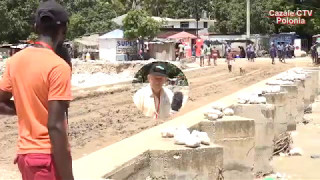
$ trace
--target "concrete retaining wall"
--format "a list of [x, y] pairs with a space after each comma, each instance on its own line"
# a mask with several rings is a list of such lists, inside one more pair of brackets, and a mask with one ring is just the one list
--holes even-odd
[[[308, 89], [310, 89], [307, 87], [310, 87], [310, 83], [309, 86], [305, 86], [304, 83], [306, 81], [296, 81], [295, 84], [296, 84], [298, 89], [297, 102], [297, 115], [295, 120], [295, 124], [299, 122], [302, 122], [304, 114], [305, 107], [304, 96], [304, 92], [309, 91]], [[311, 98], [311, 93], [310, 93], [309, 102], [309, 103], [313, 104], [311, 102], [310, 96]], [[310, 92], [311, 92], [312, 90], [311, 88]]]
[[289, 115], [288, 121], [287, 131], [292, 131], [296, 130], [296, 120], [298, 117], [298, 103], [302, 103], [303, 102], [298, 102], [298, 89], [297, 85], [281, 85], [281, 90], [287, 92], [287, 101], [286, 112], [288, 112], [288, 117]]
[[262, 95], [265, 97], [266, 97], [268, 105], [269, 104], [273, 104], [275, 109], [274, 120], [273, 118], [274, 126], [274, 138], [278, 137], [281, 134], [287, 131], [288, 124], [289, 120], [289, 115], [287, 106], [288, 102], [288, 97], [287, 99], [288, 93], [286, 92], [282, 92], [280, 93], [269, 93]]
[[200, 131], [207, 132], [211, 140], [216, 144], [223, 146], [224, 154], [223, 159], [224, 176], [225, 180], [244, 179], [252, 179], [254, 178], [252, 169], [254, 165], [255, 139], [255, 127], [254, 120], [241, 117], [233, 116], [226, 116], [221, 119], [215, 122], [209, 121], [202, 121], [198, 127]]
[[304, 108], [308, 107], [311, 104], [312, 100], [311, 98], [312, 94], [312, 77], [310, 76], [311, 77], [307, 77], [304, 81], [304, 85], [305, 89], [304, 94]]
[[209, 180], [216, 179], [219, 175], [219, 170], [223, 168], [223, 147], [213, 145], [209, 146], [204, 146], [194, 149], [179, 145], [174, 145], [173, 139], [163, 139], [160, 143], [161, 145], [152, 149], [133, 159], [117, 169], [117, 170], [107, 174], [104, 178], [119, 180], [144, 180], [148, 178], [155, 179], [175, 180], [186, 179], [194, 179]]
[[217, 179], [219, 172], [219, 168], [222, 169], [223, 167], [223, 147], [203, 147], [194, 149], [186, 148], [181, 147], [170, 150], [162, 151], [164, 150], [155, 150], [151, 151], [150, 156], [150, 177], [156, 179], [178, 180], [183, 179], [195, 179], [208, 180]]
[[237, 104], [233, 107], [235, 115], [243, 117], [250, 118], [254, 119], [255, 125], [255, 145], [254, 168], [254, 173], [268, 173], [272, 171], [272, 167], [269, 162], [272, 158], [274, 146], [273, 139], [274, 141], [274, 124], [275, 110], [275, 106], [268, 104]]
[[316, 76], [315, 79], [315, 83], [314, 83], [316, 87], [316, 92], [318, 96], [320, 93], [320, 68], [313, 67], [315, 68], [310, 67], [308, 68], [304, 68], [307, 70], [305, 71], [315, 72]]

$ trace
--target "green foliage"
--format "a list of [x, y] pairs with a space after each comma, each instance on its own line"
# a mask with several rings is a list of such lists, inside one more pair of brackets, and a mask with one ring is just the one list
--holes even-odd
[[[175, 18], [195, 18], [197, 13], [199, 14], [206, 11], [211, 18], [217, 20], [216, 26], [208, 28], [210, 32], [229, 34], [233, 33], [244, 34], [246, 31], [246, 0], [147, 0], [57, 0], [65, 7], [70, 14], [70, 22], [67, 37], [70, 40], [87, 34], [98, 33], [104, 33], [112, 30], [118, 27], [111, 21], [111, 19], [129, 12], [129, 16], [125, 28], [125, 36], [133, 39], [143, 37], [150, 39], [156, 35], [159, 30], [160, 25], [155, 21], [149, 18], [148, 14], [155, 16]], [[302, 35], [309, 35], [318, 34], [320, 30], [320, 4], [318, 0], [304, 0], [302, 3], [298, 1], [278, 0], [251, 0], [251, 32], [256, 33], [269, 34], [281, 32], [294, 31]], [[39, 4], [39, 0], [0, 0], [0, 42], [14, 43], [28, 38], [33, 30], [33, 16]], [[312, 18], [306, 18], [307, 25], [277, 25], [274, 18], [268, 18], [268, 10], [295, 10], [298, 9], [315, 10]], [[140, 11], [135, 9], [141, 7]]]
[[162, 24], [148, 16], [147, 12], [143, 10], [135, 10], [128, 12], [128, 13], [125, 19], [123, 20], [124, 36], [129, 39], [135, 39], [140, 38], [145, 39], [143, 38], [151, 39], [155, 37], [160, 30], [161, 25]]
[[[118, 27], [110, 20], [126, 12], [124, 6], [119, 0], [83, 0], [79, 1], [69, 0], [56, 0], [59, 2], [65, 7], [70, 14], [70, 25], [69, 23], [67, 38], [70, 40], [85, 34], [100, 33], [105, 33]], [[13, 43], [27, 39], [34, 30], [33, 28], [34, 18], [33, 16], [39, 4], [39, 0], [0, 0], [0, 42], [8, 42]]]
[[36, 33], [32, 32], [28, 37], [27, 40], [35, 41], [38, 40], [38, 35]]
[[32, 20], [32, 16], [34, 13], [38, 5], [38, 0], [1, 0], [0, 3], [0, 42], [7, 42], [12, 43], [17, 42], [20, 40], [26, 39], [32, 31], [33, 27]]
[[92, 0], [74, 1], [70, 0], [65, 2], [67, 9], [71, 14], [69, 28], [67, 37], [71, 40], [86, 34], [101, 33], [108, 32], [117, 28], [116, 24], [111, 21], [113, 17], [114, 18], [121, 14], [124, 9], [123, 5], [118, 1], [111, 2], [104, 0], [90, 1]]

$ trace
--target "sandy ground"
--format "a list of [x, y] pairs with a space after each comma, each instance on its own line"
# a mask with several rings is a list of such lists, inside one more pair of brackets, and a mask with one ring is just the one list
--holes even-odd
[[[282, 179], [295, 180], [320, 180], [319, 166], [320, 167], [320, 107], [319, 96], [317, 102], [313, 104], [313, 113], [306, 115], [308, 119], [312, 119], [310, 123], [306, 125], [302, 124], [298, 124], [297, 129], [293, 134], [293, 148], [300, 148], [302, 151], [302, 156], [286, 157], [280, 157], [278, 156], [273, 158], [272, 164], [274, 168], [275, 173], [280, 173]], [[314, 155], [319, 156], [319, 157], [314, 159], [310, 157]]]
[[[164, 122], [166, 120], [152, 120], [143, 116], [136, 108], [132, 101], [133, 89], [127, 86], [119, 89], [106, 92], [92, 94], [88, 97], [83, 97], [75, 99], [71, 104], [69, 124], [73, 159], [75, 159], [119, 141], [154, 126]], [[189, 82], [190, 86], [189, 100], [184, 109], [174, 116], [178, 116], [212, 102], [230, 94], [234, 92], [296, 66], [310, 66], [311, 59], [307, 58], [292, 60], [288, 60], [286, 64], [279, 63], [271, 65], [271, 59], [259, 59], [254, 63], [248, 62], [244, 59], [237, 61], [234, 67], [234, 72], [228, 73], [226, 63], [221, 59], [216, 67], [207, 67], [185, 72]], [[17, 135], [16, 117], [11, 117], [1, 116], [0, 121], [0, 179], [19, 179], [16, 166], [12, 164], [15, 155]], [[245, 67], [246, 71], [246, 75], [242, 76], [239, 75], [239, 67]]]

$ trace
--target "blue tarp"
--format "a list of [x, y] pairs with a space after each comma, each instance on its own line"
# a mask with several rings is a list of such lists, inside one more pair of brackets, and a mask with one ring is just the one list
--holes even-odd
[[110, 32], [103, 35], [98, 38], [100, 39], [122, 39], [124, 38], [124, 34], [123, 30], [117, 29], [115, 30]]

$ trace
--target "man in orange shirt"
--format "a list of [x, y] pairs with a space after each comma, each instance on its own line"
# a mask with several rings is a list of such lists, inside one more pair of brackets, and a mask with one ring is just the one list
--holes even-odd
[[[68, 15], [62, 6], [58, 4], [54, 1], [50, 0], [40, 4], [36, 14], [36, 28], [40, 40], [35, 43], [35, 47], [29, 47], [15, 54], [7, 63], [6, 69], [0, 82], [0, 113], [10, 115], [16, 114], [18, 117], [19, 133], [17, 157], [14, 162], [18, 164], [23, 180], [73, 180], [72, 165], [72, 161], [67, 134], [67, 123], [65, 114], [67, 110], [70, 100], [72, 100], [71, 91], [71, 69], [68, 64], [55, 53], [56, 47], [64, 41], [67, 28]], [[14, 102], [10, 100], [14, 96]]]

